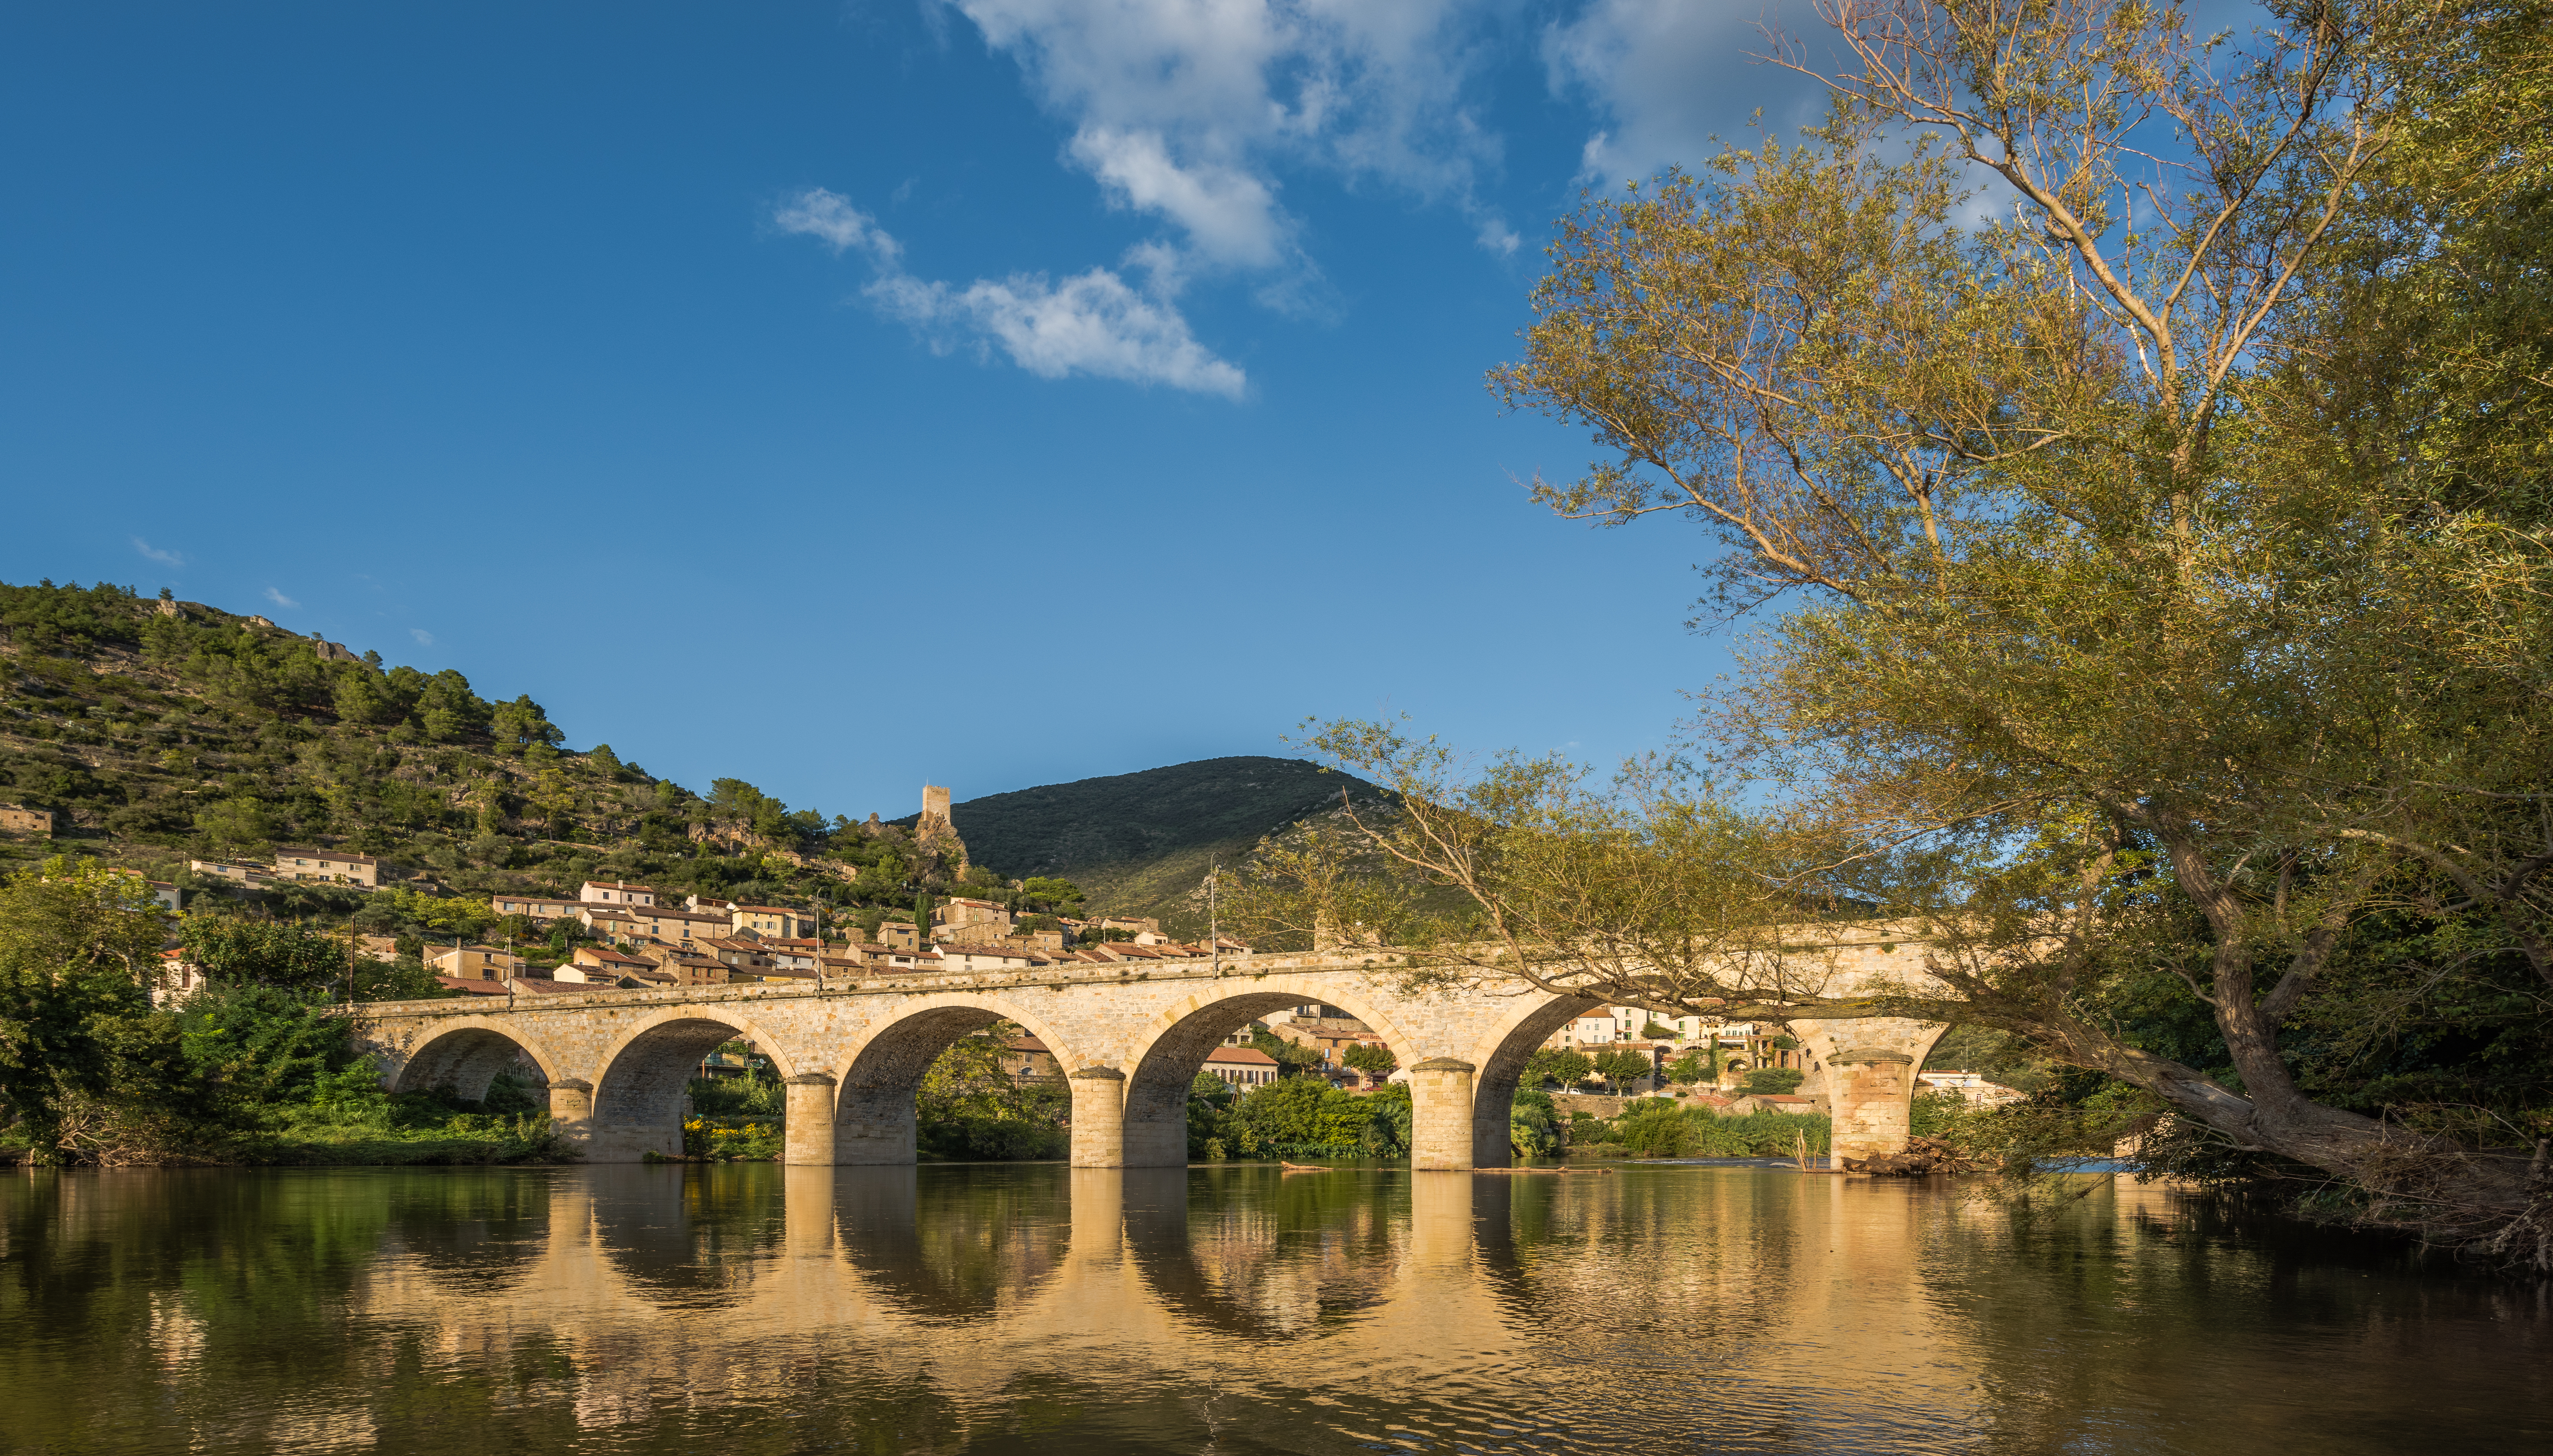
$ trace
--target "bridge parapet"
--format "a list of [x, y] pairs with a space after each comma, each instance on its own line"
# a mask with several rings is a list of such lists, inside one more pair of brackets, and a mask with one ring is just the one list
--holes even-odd
[[[1554, 1030], [1599, 1002], [1533, 990], [1406, 987], [1404, 964], [1383, 956], [1307, 953], [1177, 962], [886, 977], [820, 985], [753, 985], [366, 1003], [357, 1020], [391, 1089], [437, 1086], [474, 1099], [519, 1051], [551, 1084], [553, 1115], [597, 1163], [680, 1153], [684, 1088], [703, 1054], [730, 1037], [752, 1039], [771, 1059], [788, 1087], [788, 1163], [911, 1163], [915, 1158], [913, 1093], [934, 1057], [958, 1036], [1000, 1019], [1018, 1023], [1040, 1038], [1066, 1073], [1073, 1099], [1073, 1164], [1087, 1168], [1184, 1165], [1186, 1089], [1208, 1053], [1251, 1019], [1290, 1005], [1325, 1001], [1372, 1025], [1407, 1073], [1413, 1100], [1413, 1165], [1419, 1168], [1504, 1167], [1510, 1160], [1507, 1107], [1525, 1060]], [[1890, 1077], [1836, 1067], [1838, 1144], [1849, 1120], [1855, 1148], [1903, 1147], [1908, 1076]], [[1940, 1028], [1919, 1042], [1877, 1019], [1793, 1023], [1826, 1061], [1856, 1047], [1894, 1048], [1919, 1060]], [[1845, 1044], [1815, 1027], [1850, 1027]]]

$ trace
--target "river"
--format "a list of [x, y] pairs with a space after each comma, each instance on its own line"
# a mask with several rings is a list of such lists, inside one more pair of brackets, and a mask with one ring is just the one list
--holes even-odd
[[1740, 1166], [1645, 1165], [1561, 1177], [1222, 1167], [1114, 1173], [1035, 1165], [818, 1170], [743, 1165], [636, 1168], [0, 1173], [0, 1453], [400, 1451], [450, 1456], [526, 1452], [2370, 1452], [2553, 1449], [2553, 1311], [2545, 1295], [2296, 1229], [2233, 1227], [2166, 1190], [2100, 1178], [2079, 1200], [2018, 1219], [1945, 1184], [1879, 1182]]

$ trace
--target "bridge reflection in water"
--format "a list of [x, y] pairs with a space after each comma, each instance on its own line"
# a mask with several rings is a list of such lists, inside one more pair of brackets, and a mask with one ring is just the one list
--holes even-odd
[[1014, 1167], [736, 1167], [40, 1175], [0, 1184], [0, 1247], [17, 1280], [0, 1300], [0, 1450], [248, 1449], [877, 1451], [1990, 1451], [2395, 1450], [2408, 1438], [2553, 1436], [2553, 1328], [2539, 1297], [2210, 1235], [2162, 1191], [2119, 1184], [2024, 1225], [1941, 1188], [1733, 1168], [1636, 1167], [1608, 1176]]

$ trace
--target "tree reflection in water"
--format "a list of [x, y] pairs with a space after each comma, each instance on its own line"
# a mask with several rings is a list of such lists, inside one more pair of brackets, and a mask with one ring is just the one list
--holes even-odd
[[2368, 1453], [2462, 1439], [2520, 1446], [2553, 1438], [2553, 1320], [2543, 1297], [2273, 1228], [2223, 1227], [2157, 1189], [2107, 1188], [2050, 1216], [2021, 1223], [1943, 1188], [1718, 1168], [1631, 1167], [1610, 1177], [1481, 1176], [1378, 1168], [1291, 1176], [1261, 1167], [1083, 1172], [1044, 1166], [804, 1169], [725, 1167], [16, 1174], [0, 1192], [0, 1450], [130, 1451], [325, 1449], [779, 1452], [1533, 1450], [2153, 1451], [2276, 1448]]

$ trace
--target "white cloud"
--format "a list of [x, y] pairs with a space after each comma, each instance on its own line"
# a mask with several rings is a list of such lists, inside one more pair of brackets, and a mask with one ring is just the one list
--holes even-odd
[[1016, 273], [1000, 281], [980, 279], [963, 288], [912, 276], [900, 266], [900, 246], [840, 194], [810, 187], [780, 205], [772, 220], [783, 231], [819, 237], [840, 252], [856, 246], [870, 258], [879, 275], [863, 292], [885, 312], [923, 331], [939, 352], [970, 337], [982, 355], [996, 345], [1017, 364], [1047, 378], [1081, 374], [1240, 398], [1246, 388], [1246, 374], [1197, 342], [1174, 302], [1185, 276], [1178, 251], [1154, 245], [1131, 250], [1126, 262], [1148, 276], [1141, 289], [1108, 268], [1094, 268], [1054, 284], [1043, 274]]
[[130, 539], [139, 554], [148, 560], [173, 567], [181, 567], [185, 564], [183, 556], [177, 553], [154, 548], [144, 539], [137, 536]]
[[1239, 398], [1247, 386], [1244, 372], [1200, 345], [1167, 297], [1132, 288], [1113, 270], [1095, 268], [1053, 284], [1043, 275], [1015, 274], [1001, 281], [979, 280], [962, 290], [898, 274], [879, 279], [865, 291], [889, 313], [929, 331], [963, 330], [1000, 347], [1019, 366], [1052, 379], [1077, 373]]
[[412, 638], [421, 646], [430, 647], [434, 645], [435, 640], [431, 633], [421, 628], [408, 629]]
[[1276, 170], [1281, 164], [1321, 165], [1352, 180], [1375, 178], [1456, 205], [1483, 222], [1483, 242], [1494, 249], [1502, 226], [1475, 196], [1479, 176], [1498, 163], [1501, 148], [1463, 99], [1483, 49], [1474, 38], [1486, 8], [1457, 0], [948, 0], [978, 26], [988, 45], [1015, 57], [1043, 104], [1076, 126], [1065, 155], [1096, 177], [1114, 204], [1164, 217], [1206, 263], [1251, 269], [1309, 268], [1293, 241], [1295, 225], [1278, 203]]
[[826, 242], [836, 256], [855, 247], [869, 255], [882, 268], [895, 265], [901, 251], [895, 240], [877, 228], [874, 219], [851, 205], [848, 199], [823, 188], [808, 188], [791, 198], [776, 210], [772, 222], [784, 232], [814, 236]]
[[275, 605], [284, 608], [298, 608], [300, 604], [282, 593], [277, 588], [269, 585], [264, 594]]
[[1544, 34], [1544, 56], [1553, 91], [1583, 93], [1612, 124], [1591, 136], [1582, 153], [1582, 178], [1605, 185], [1649, 176], [1671, 163], [1694, 167], [1719, 148], [1710, 140], [1715, 131], [1732, 140], [1752, 105], [1738, 100], [1742, 92], [1761, 92], [1765, 77], [1744, 75], [1768, 44], [1759, 27], [1774, 13], [1765, 0], [1596, 0], [1571, 21], [1553, 24]]

